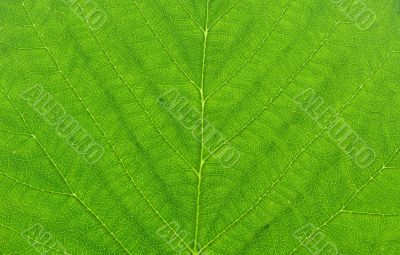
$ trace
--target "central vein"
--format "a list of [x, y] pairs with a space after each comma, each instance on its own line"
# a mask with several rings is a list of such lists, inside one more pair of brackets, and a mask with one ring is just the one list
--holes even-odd
[[202, 174], [205, 162], [204, 153], [204, 124], [205, 106], [205, 102], [206, 102], [204, 93], [205, 73], [205, 67], [206, 53], [208, 33], [209, 0], [207, 0], [205, 28], [201, 30], [203, 30], [204, 37], [203, 46], [202, 70], [201, 75], [201, 84], [200, 88], [201, 104], [201, 143], [200, 160], [198, 174], [198, 185], [197, 194], [196, 217], [196, 221], [195, 234], [193, 251], [193, 255], [197, 255], [199, 250], [198, 247], [199, 224], [200, 212], [200, 196], [201, 192]]

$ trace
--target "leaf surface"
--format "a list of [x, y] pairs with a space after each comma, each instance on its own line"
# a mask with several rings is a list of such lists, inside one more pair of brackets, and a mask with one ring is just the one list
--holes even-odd
[[[71, 1], [2, 0], [0, 7], [0, 254], [209, 254], [261, 255], [270, 254], [398, 254], [400, 250], [400, 154], [400, 89], [399, 0], [362, 1], [363, 16], [349, 1], [243, 0], [112, 0]], [[360, 145], [368, 149], [368, 155], [362, 159]], [[342, 123], [344, 130], [333, 129], [334, 123]], [[331, 115], [320, 116], [328, 108]], [[356, 141], [353, 149], [345, 146]]]

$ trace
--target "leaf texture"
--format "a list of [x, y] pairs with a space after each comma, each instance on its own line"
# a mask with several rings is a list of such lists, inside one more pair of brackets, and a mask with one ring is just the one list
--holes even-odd
[[[383, 255], [400, 254], [400, 134], [400, 29], [399, 1], [248, 0], [0, 0], [0, 254], [174, 254], [207, 255], [322, 254]], [[362, 159], [360, 145], [367, 149]], [[343, 130], [333, 128], [341, 123]]]

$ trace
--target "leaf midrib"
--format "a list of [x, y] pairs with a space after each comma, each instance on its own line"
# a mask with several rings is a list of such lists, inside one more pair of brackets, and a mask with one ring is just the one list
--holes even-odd
[[194, 245], [192, 251], [193, 255], [198, 255], [198, 246], [200, 218], [200, 200], [202, 179], [203, 171], [205, 163], [204, 154], [204, 131], [205, 109], [205, 97], [204, 93], [205, 79], [205, 74], [206, 56], [208, 33], [209, 29], [208, 25], [209, 13], [209, 0], [205, 0], [207, 1], [206, 8], [206, 17], [204, 29], [202, 29], [204, 36], [202, 62], [201, 84], [200, 88], [201, 106], [201, 139], [200, 158], [198, 174], [198, 183], [196, 203], [196, 219], [194, 239]]

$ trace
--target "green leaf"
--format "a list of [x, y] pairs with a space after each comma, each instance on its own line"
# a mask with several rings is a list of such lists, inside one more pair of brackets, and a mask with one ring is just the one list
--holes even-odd
[[400, 59], [399, 0], [266, 1], [258, 0], [1, 0], [0, 5], [0, 254], [169, 254], [207, 255], [222, 254], [254, 255], [275, 254], [353, 254], [400, 254], [400, 133]]

